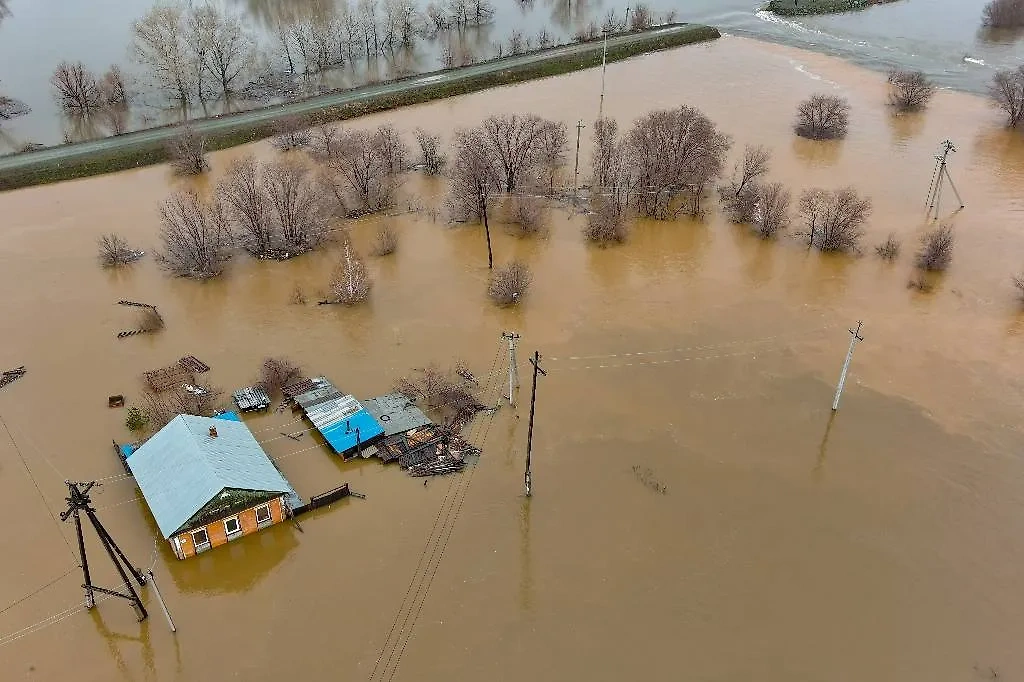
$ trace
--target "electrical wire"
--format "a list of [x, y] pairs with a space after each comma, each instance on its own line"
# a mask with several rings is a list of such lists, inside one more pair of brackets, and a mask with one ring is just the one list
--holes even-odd
[[68, 571], [33, 591], [16, 600], [0, 610], [0, 615], [15, 607], [67, 577], [71, 575], [74, 571], [79, 570], [78, 565], [69, 569]]

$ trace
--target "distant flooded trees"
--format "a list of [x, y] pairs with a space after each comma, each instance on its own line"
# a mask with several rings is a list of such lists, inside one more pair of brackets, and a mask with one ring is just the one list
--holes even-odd
[[848, 187], [832, 191], [819, 188], [808, 189], [801, 194], [799, 202], [799, 212], [805, 224], [805, 229], [801, 234], [807, 237], [809, 248], [813, 246], [824, 252], [856, 252], [863, 233], [863, 226], [872, 211], [871, 200], [860, 196], [854, 188]]
[[1009, 127], [1017, 127], [1024, 119], [1024, 64], [1016, 69], [1000, 71], [996, 73], [989, 88], [989, 94], [995, 104], [1007, 114]]
[[200, 279], [213, 277], [220, 274], [224, 263], [228, 260], [232, 243], [228, 220], [222, 203], [217, 196], [208, 201], [203, 199], [193, 189], [176, 193], [166, 200], [160, 208], [161, 225], [160, 236], [162, 247], [156, 254], [156, 258], [172, 273], [179, 276]]
[[102, 77], [98, 77], [80, 62], [60, 62], [51, 77], [51, 82], [57, 100], [66, 113], [79, 122], [98, 122], [106, 126], [113, 135], [124, 132], [127, 122], [128, 112], [127, 108], [130, 98], [125, 78], [118, 66], [112, 65]]
[[925, 107], [935, 93], [935, 86], [922, 71], [913, 71], [894, 69], [889, 72], [887, 81], [889, 85], [889, 91], [888, 100], [890, 105], [901, 111], [914, 111]]
[[850, 108], [848, 102], [840, 96], [818, 93], [803, 101], [798, 105], [796, 122], [794, 127], [796, 134], [802, 137], [818, 140], [836, 139], [845, 137], [848, 131], [849, 114]]
[[1024, 0], [992, 0], [983, 8], [983, 23], [986, 27], [995, 29], [1016, 28], [1024, 26]]

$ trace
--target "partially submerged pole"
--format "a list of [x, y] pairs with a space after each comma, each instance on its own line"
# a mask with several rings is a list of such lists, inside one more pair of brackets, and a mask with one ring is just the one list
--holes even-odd
[[153, 571], [148, 569], [149, 582], [154, 589], [154, 593], [167, 621], [172, 633], [176, 633], [176, 628], [169, 612], [167, 608], [157, 585]]
[[537, 388], [538, 374], [546, 375], [547, 374], [540, 366], [541, 355], [536, 350], [533, 357], [529, 360], [533, 366], [533, 373], [528, 434], [525, 477], [525, 492], [527, 497], [530, 497], [532, 493], [532, 473], [531, 468], [532, 442], [534, 423]]
[[863, 324], [862, 320], [858, 322], [856, 330], [849, 330], [852, 336], [849, 348], [843, 366], [840, 378], [837, 387], [832, 407], [833, 412], [837, 410], [839, 405], [841, 395], [844, 388], [848, 371], [853, 355], [856, 343], [864, 339], [859, 335]]

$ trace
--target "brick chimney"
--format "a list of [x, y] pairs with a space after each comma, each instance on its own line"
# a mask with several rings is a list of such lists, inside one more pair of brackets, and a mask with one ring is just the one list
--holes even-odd
[[209, 436], [212, 438], [217, 438], [218, 436], [217, 428], [215, 426], [211, 426], [209, 429]]

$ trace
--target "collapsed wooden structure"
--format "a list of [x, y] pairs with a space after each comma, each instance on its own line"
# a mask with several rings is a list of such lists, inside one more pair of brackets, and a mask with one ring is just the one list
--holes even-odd
[[27, 371], [24, 365], [14, 369], [5, 371], [0, 376], [0, 388], [1, 388], [25, 375]]

